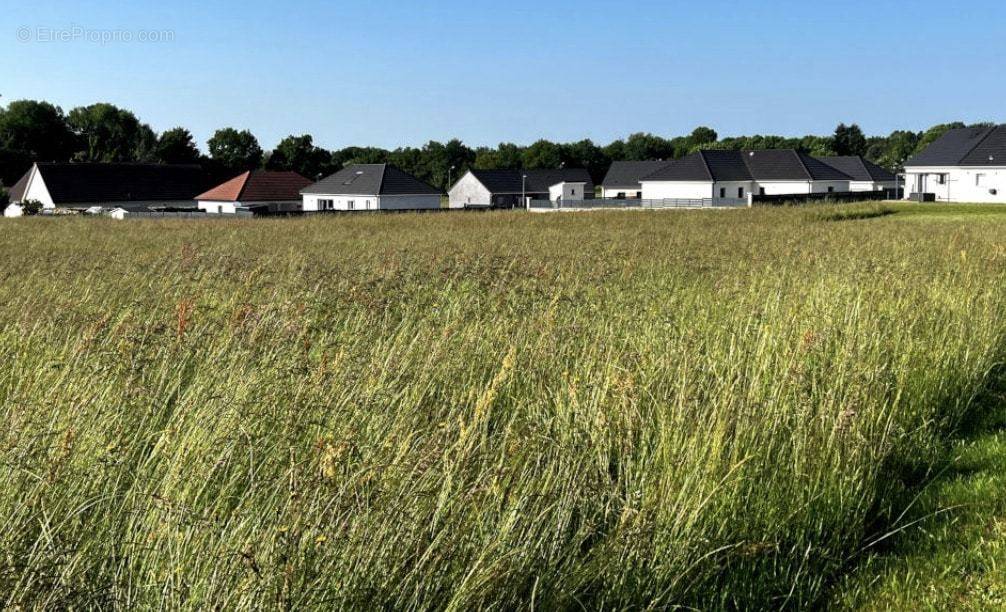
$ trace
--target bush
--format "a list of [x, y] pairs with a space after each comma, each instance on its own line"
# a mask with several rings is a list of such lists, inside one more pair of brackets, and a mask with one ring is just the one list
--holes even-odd
[[43, 208], [43, 204], [37, 200], [25, 200], [21, 204], [24, 216], [34, 216], [40, 214]]
[[0, 185], [0, 207], [5, 207], [9, 202], [9, 192], [4, 188]]

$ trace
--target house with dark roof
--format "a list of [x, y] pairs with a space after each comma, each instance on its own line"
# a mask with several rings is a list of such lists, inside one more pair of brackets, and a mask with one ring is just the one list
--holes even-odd
[[904, 165], [906, 198], [918, 198], [949, 202], [1006, 203], [1006, 125], [991, 127], [973, 127], [951, 130], [935, 141], [923, 151], [906, 161]]
[[815, 158], [851, 177], [850, 191], [857, 192], [867, 192], [894, 189], [898, 186], [896, 177], [893, 173], [861, 156], [831, 156]]
[[40, 201], [44, 210], [67, 209], [83, 211], [94, 207], [117, 208], [130, 212], [172, 209], [196, 209], [195, 196], [206, 190], [212, 183], [212, 179], [199, 165], [177, 165], [110, 163], [36, 163], [16, 184], [11, 195], [11, 203], [17, 205], [28, 200]]
[[601, 185], [602, 198], [609, 199], [637, 199], [642, 197], [642, 189], [641, 180], [672, 163], [671, 161], [657, 160], [659, 161], [616, 161], [612, 163]]
[[441, 191], [393, 166], [386, 164], [357, 164], [351, 165], [301, 191], [304, 212], [325, 211], [427, 210], [441, 208]]
[[246, 172], [196, 196], [198, 208], [212, 214], [259, 213], [296, 212], [302, 210], [302, 200], [301, 191], [313, 182], [294, 171], [277, 171], [255, 170]]
[[844, 192], [850, 191], [851, 176], [811, 156], [796, 150], [770, 150], [748, 151], [704, 150], [682, 158], [641, 179], [643, 198], [649, 200], [675, 199], [680, 200], [708, 200], [725, 205], [745, 203], [749, 195], [789, 195]]
[[526, 208], [528, 200], [570, 201], [580, 201], [594, 198], [594, 183], [586, 169], [561, 168], [553, 170], [510, 170], [504, 169], [482, 170], [469, 170], [448, 192], [450, 208]]

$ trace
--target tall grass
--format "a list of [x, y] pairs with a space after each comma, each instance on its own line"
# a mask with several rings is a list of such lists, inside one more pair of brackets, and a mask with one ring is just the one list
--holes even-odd
[[859, 549], [889, 499], [895, 471], [926, 460], [1001, 359], [1005, 326], [1002, 226], [883, 218], [838, 224], [799, 209], [697, 213], [487, 214], [197, 223], [27, 219], [0, 224], [0, 418], [0, 593], [2, 604], [32, 607], [431, 608], [795, 607], [814, 603], [827, 580]]

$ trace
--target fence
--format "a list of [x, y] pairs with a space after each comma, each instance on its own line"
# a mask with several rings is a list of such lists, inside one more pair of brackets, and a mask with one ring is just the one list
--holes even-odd
[[595, 199], [593, 200], [564, 200], [560, 201], [540, 200], [531, 200], [528, 207], [533, 211], [619, 209], [692, 209], [735, 208], [744, 207], [748, 205], [747, 199]]
[[884, 190], [860, 192], [842, 192], [799, 194], [767, 195], [752, 195], [752, 203], [756, 205], [776, 205], [815, 202], [851, 202], [893, 200], [902, 199], [903, 189], [884, 189]]

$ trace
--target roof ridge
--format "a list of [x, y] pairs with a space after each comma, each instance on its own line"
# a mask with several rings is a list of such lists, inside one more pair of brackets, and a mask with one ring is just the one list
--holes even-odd
[[713, 173], [711, 168], [705, 155], [705, 150], [700, 149], [697, 153], [702, 161], [702, 162], [711, 181], [716, 182], [716, 178]]
[[241, 180], [240, 188], [237, 195], [236, 201], [241, 201], [249, 182], [252, 175], [253, 170], [247, 170], [235, 178], [244, 180]]
[[[801, 152], [795, 149], [789, 149], [789, 151], [795, 154], [800, 164], [807, 176], [807, 179], [811, 181], [815, 180], [813, 174], [810, 170], [805, 161]], [[844, 174], [840, 170], [839, 173]]]
[[380, 180], [377, 186], [377, 195], [383, 195], [383, 188], [386, 178], [389, 166], [389, 163], [378, 164], [382, 166]]
[[963, 164], [964, 160], [968, 158], [977, 148], [985, 143], [999, 127], [997, 124], [996, 126], [992, 126], [984, 128], [984, 133], [974, 146], [963, 155], [958, 162], [958, 164]]

